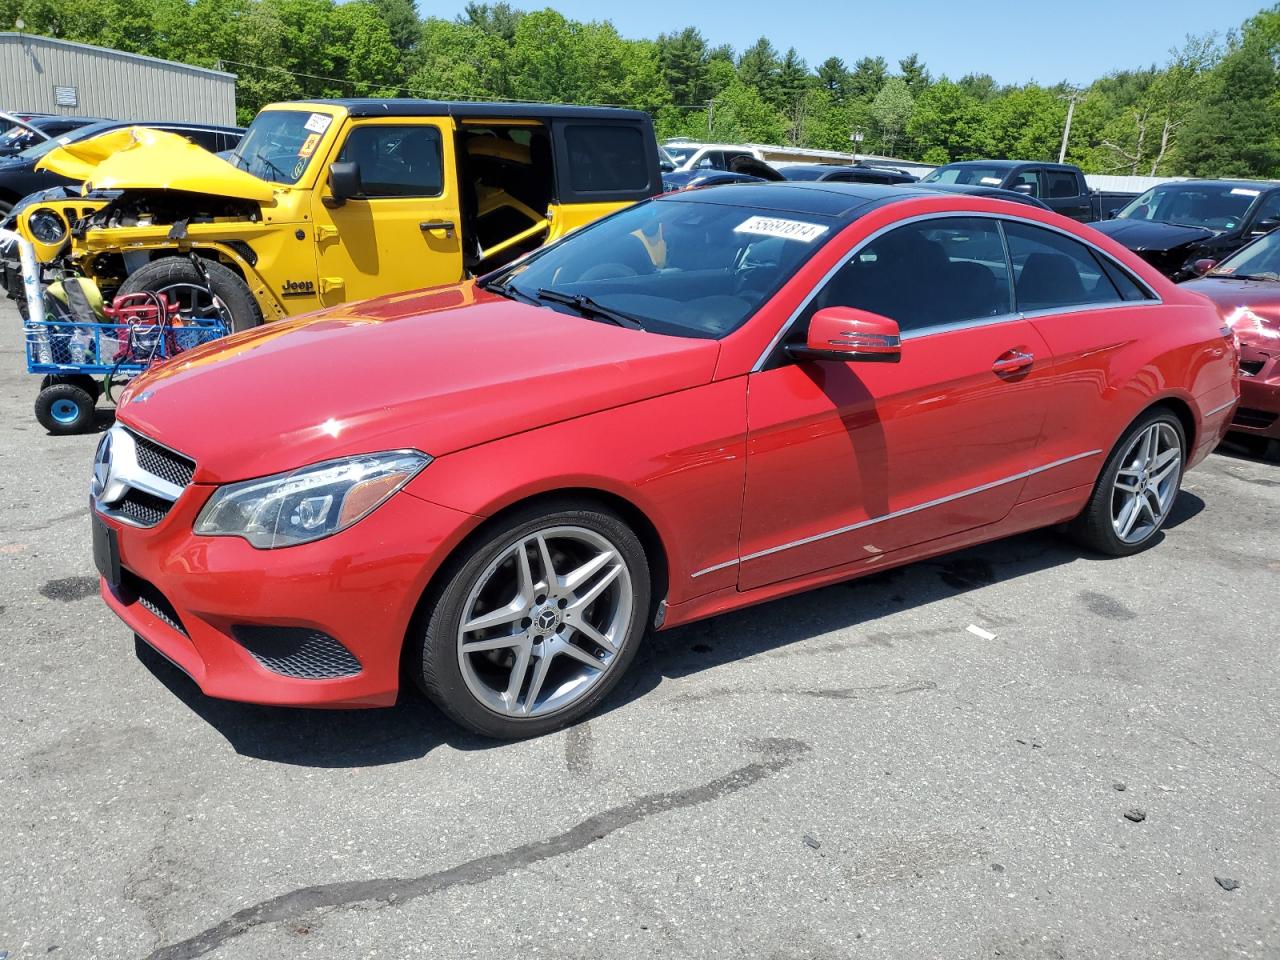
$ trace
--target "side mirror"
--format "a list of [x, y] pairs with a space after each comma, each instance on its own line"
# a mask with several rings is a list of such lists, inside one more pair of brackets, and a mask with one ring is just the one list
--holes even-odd
[[1259, 236], [1264, 235], [1280, 227], [1280, 220], [1269, 218], [1257, 221], [1253, 226], [1250, 232], [1250, 236]]
[[360, 196], [362, 192], [362, 182], [358, 163], [350, 161], [332, 163], [329, 168], [329, 184], [335, 203], [339, 205], [351, 198]]
[[1107, 212], [1106, 219], [1116, 219], [1123, 208], [1113, 208]]
[[1034, 190], [1032, 183], [1016, 183], [1011, 189], [1015, 192], [1029, 196], [1033, 196]]
[[827, 307], [819, 310], [811, 317], [806, 345], [788, 347], [788, 353], [797, 359], [814, 360], [833, 360], [845, 362], [899, 362], [901, 357], [900, 328], [895, 320], [863, 310], [846, 307]]
[[1191, 267], [1196, 276], [1204, 276], [1216, 266], [1218, 261], [1211, 258], [1202, 258], [1195, 261]]

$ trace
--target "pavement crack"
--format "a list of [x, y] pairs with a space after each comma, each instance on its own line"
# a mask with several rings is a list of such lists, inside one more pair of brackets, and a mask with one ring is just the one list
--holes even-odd
[[314, 912], [374, 902], [397, 904], [460, 886], [479, 885], [525, 867], [583, 849], [613, 833], [657, 815], [705, 804], [742, 791], [790, 766], [811, 749], [809, 745], [798, 740], [773, 738], [753, 741], [750, 746], [764, 754], [764, 758], [739, 767], [706, 783], [681, 790], [649, 794], [585, 819], [563, 833], [468, 861], [447, 869], [415, 877], [343, 881], [300, 888], [250, 906], [194, 936], [152, 951], [144, 960], [191, 960], [209, 953], [261, 925], [296, 920]]

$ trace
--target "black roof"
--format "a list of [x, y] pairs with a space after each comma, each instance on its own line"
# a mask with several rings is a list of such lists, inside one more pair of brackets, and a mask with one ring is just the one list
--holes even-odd
[[1006, 200], [1047, 210], [1053, 209], [1041, 200], [1016, 191], [987, 185], [925, 182], [918, 182], [910, 185], [920, 190], [938, 193], [950, 193]]
[[1019, 166], [1032, 165], [1040, 167], [1061, 168], [1072, 168], [1071, 164], [1062, 164], [1055, 162], [1026, 160], [990, 159], [982, 159], [978, 160], [956, 161], [942, 165], [948, 167], [982, 167], [998, 169], [1012, 169]]
[[919, 191], [908, 186], [845, 182], [820, 181], [816, 182], [785, 182], [754, 184], [748, 183], [702, 188], [694, 191], [669, 195], [658, 201], [704, 202], [746, 207], [768, 211], [818, 215], [849, 221], [867, 205], [888, 202], [906, 197], [919, 197]]
[[348, 99], [308, 100], [303, 103], [328, 104], [345, 108], [352, 117], [373, 117], [382, 116], [405, 117], [419, 116], [428, 117], [444, 116], [481, 117], [509, 117], [539, 119], [548, 118], [586, 120], [649, 120], [648, 115], [642, 111], [624, 108], [521, 103], [449, 101], [392, 98], [384, 99]]
[[1262, 191], [1275, 189], [1280, 187], [1280, 182], [1274, 181], [1219, 178], [1192, 178], [1187, 180], [1173, 181], [1156, 185], [1173, 187], [1184, 186], [1215, 186], [1244, 188]]

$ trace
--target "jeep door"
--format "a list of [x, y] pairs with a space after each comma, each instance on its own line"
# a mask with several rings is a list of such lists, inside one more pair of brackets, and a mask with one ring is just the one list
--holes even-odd
[[331, 160], [357, 164], [361, 189], [345, 201], [336, 201], [326, 175], [313, 195], [312, 208], [317, 256], [318, 291], [323, 306], [457, 281], [463, 278], [459, 195], [451, 117], [393, 117], [350, 122]]

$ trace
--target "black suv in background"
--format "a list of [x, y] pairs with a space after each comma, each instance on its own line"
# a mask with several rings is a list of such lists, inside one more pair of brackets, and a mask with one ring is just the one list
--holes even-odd
[[244, 132], [243, 128], [184, 122], [100, 120], [80, 126], [70, 132], [30, 147], [11, 157], [0, 159], [0, 214], [8, 214], [21, 199], [35, 192], [58, 186], [73, 186], [73, 181], [48, 171], [36, 171], [34, 167], [41, 157], [61, 145], [92, 137], [125, 127], [139, 126], [171, 132], [185, 137], [214, 153], [232, 149], [238, 144]]
[[[0, 137], [0, 157], [14, 156], [24, 150], [92, 123], [101, 122], [101, 118], [57, 116], [38, 116], [29, 118], [16, 117], [20, 122], [8, 128]], [[0, 115], [0, 124], [6, 120], [5, 115]]]

